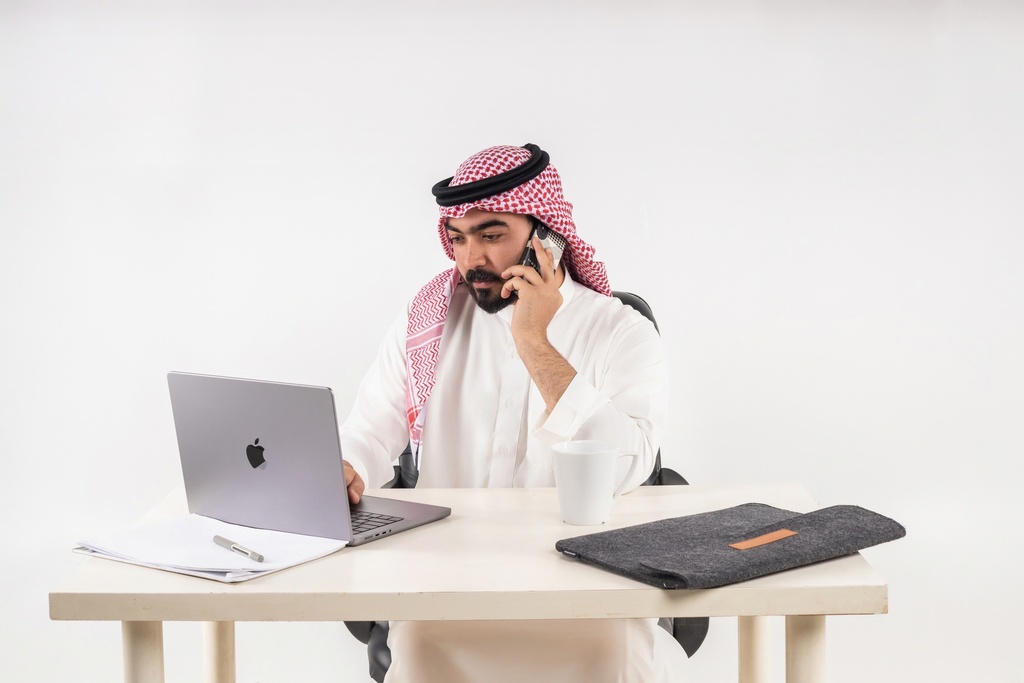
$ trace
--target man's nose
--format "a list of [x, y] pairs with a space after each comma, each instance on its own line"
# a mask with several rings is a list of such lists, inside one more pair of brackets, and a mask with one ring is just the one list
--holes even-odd
[[481, 244], [471, 241], [467, 246], [464, 253], [465, 263], [467, 270], [485, 265], [487, 261], [486, 253]]

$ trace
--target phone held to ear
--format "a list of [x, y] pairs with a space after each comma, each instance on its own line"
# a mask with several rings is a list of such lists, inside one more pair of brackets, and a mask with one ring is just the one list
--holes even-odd
[[540, 274], [540, 268], [533, 245], [533, 237], [537, 235], [545, 249], [551, 249], [553, 260], [553, 269], [556, 271], [567, 243], [564, 237], [537, 221], [520, 261], [520, 265], [532, 266]]

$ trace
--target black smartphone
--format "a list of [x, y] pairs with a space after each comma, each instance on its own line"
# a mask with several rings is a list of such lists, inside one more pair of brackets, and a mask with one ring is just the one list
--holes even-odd
[[533, 247], [533, 237], [537, 235], [545, 249], [551, 249], [553, 260], [553, 267], [556, 271], [567, 243], [564, 237], [536, 220], [533, 230], [520, 261], [520, 265], [532, 266], [540, 274], [540, 267], [538, 263], [536, 253]]

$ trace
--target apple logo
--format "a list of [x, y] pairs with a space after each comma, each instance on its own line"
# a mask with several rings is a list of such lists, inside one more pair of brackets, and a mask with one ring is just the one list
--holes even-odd
[[259, 438], [256, 438], [253, 444], [246, 447], [246, 454], [250, 464], [254, 468], [265, 469], [267, 465], [264, 455], [264, 447], [259, 445]]

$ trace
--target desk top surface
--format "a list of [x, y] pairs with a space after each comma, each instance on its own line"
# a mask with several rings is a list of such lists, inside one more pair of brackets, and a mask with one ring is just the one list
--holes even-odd
[[[736, 487], [667, 486], [644, 487], [617, 500], [609, 523], [598, 527], [574, 527], [560, 521], [555, 489], [429, 489], [372, 491], [374, 495], [413, 499], [453, 508], [450, 518], [241, 584], [227, 584], [95, 558], [82, 558], [66, 581], [49, 595], [52, 619], [83, 620], [312, 621], [387, 619], [496, 619], [831, 614], [866, 614], [887, 612], [887, 586], [859, 553], [721, 588], [696, 591], [662, 590], [563, 557], [553, 546], [562, 538], [758, 501], [803, 513], [818, 508], [814, 500], [797, 484]], [[146, 521], [185, 512], [184, 491], [177, 490], [149, 513]]]

